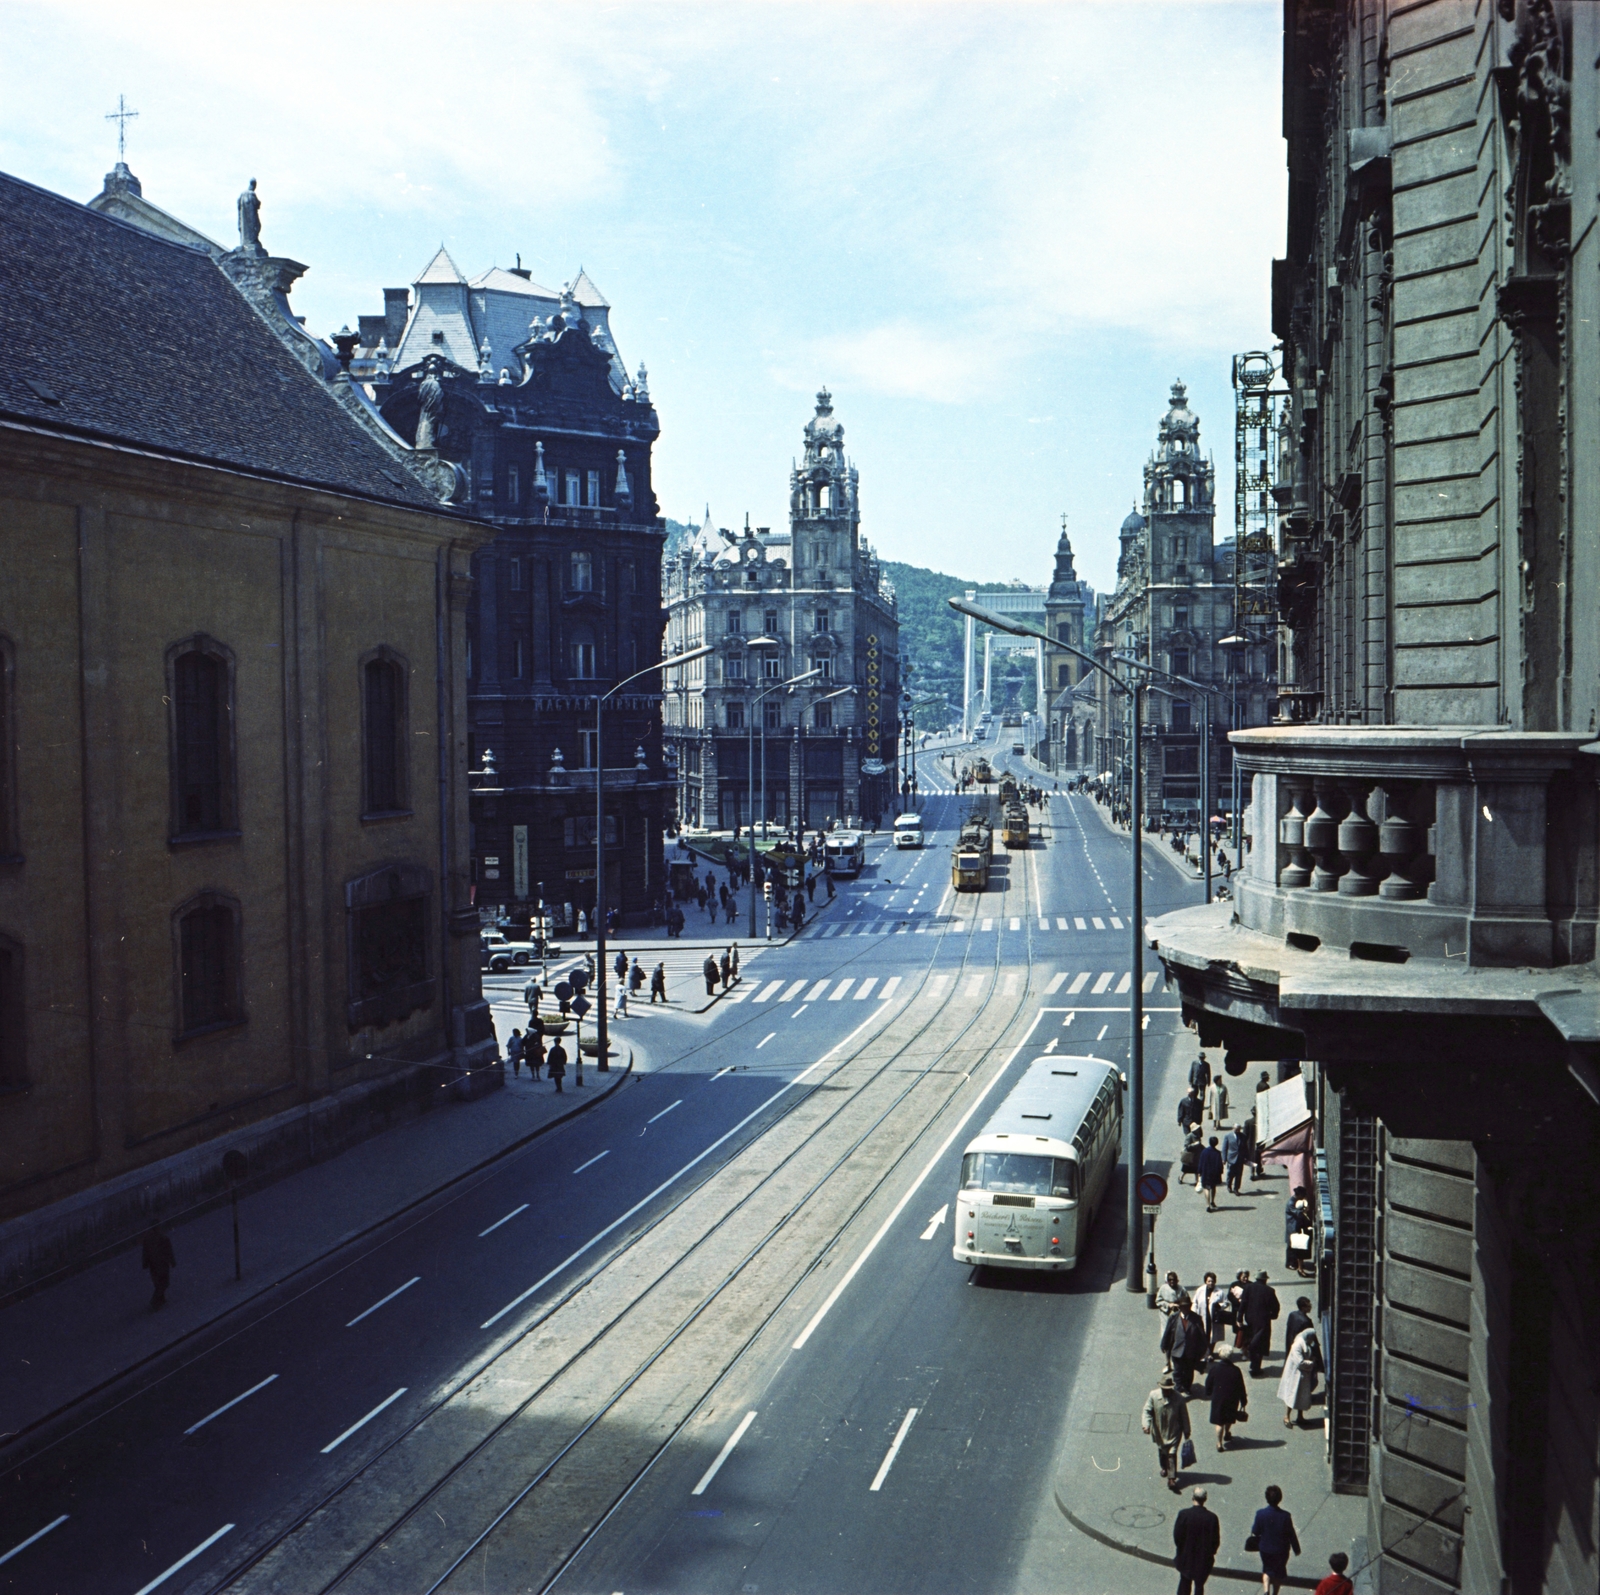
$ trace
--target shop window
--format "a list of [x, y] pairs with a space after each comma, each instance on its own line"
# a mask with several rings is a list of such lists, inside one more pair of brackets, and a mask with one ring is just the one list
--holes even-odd
[[200, 634], [168, 650], [169, 721], [171, 744], [171, 835], [175, 841], [237, 835], [234, 775], [233, 656], [222, 644]]

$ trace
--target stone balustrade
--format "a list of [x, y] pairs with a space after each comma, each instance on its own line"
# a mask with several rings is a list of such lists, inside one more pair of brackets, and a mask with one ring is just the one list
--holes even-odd
[[1460, 960], [1469, 966], [1546, 968], [1594, 959], [1597, 885], [1597, 780], [1600, 776], [1600, 745], [1583, 735], [1456, 728], [1281, 725], [1231, 734], [1235, 759], [1253, 777], [1252, 850], [1235, 882], [1238, 924], [1303, 950], [1344, 949], [1353, 957], [1400, 964], [1416, 956]]

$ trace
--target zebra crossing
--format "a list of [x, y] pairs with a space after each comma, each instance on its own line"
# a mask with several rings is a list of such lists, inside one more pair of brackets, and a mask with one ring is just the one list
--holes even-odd
[[[985, 995], [993, 978], [998, 995], [1021, 997], [1027, 987], [1026, 969], [1001, 970], [996, 978], [990, 971], [934, 972], [921, 980], [896, 974], [888, 977], [851, 975], [842, 977], [753, 980], [737, 987], [722, 998], [719, 1008], [744, 1003], [777, 1007], [798, 1002], [797, 1013], [821, 1002], [885, 1001], [904, 996], [925, 995], [936, 999], [961, 997], [975, 999]], [[1132, 977], [1126, 970], [1056, 972], [1044, 987], [1044, 996], [1078, 997], [1125, 996], [1131, 993]], [[1144, 974], [1140, 989], [1147, 995], [1157, 990], [1164, 977], [1153, 971]]]
[[807, 939], [817, 940], [838, 937], [907, 934], [923, 935], [929, 932], [963, 927], [978, 933], [1005, 930], [1020, 932], [1026, 927], [1041, 933], [1064, 933], [1126, 932], [1126, 922], [1120, 916], [1062, 916], [977, 916], [970, 918], [953, 916], [879, 915], [852, 921], [836, 921], [822, 925], [807, 933]]

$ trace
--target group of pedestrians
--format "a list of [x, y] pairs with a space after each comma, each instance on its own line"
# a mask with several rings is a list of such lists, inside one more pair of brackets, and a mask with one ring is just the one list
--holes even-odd
[[719, 988], [725, 992], [740, 980], [740, 969], [738, 943], [729, 944], [719, 959], [715, 954], [708, 954], [702, 968], [702, 973], [706, 983], [706, 993], [709, 998], [717, 995]]
[[[1198, 1191], [1206, 1197], [1207, 1211], [1216, 1211], [1219, 1190], [1225, 1186], [1230, 1195], [1241, 1195], [1245, 1171], [1248, 1167], [1253, 1182], [1264, 1178], [1263, 1156], [1265, 1148], [1258, 1137], [1254, 1110], [1234, 1121], [1229, 1087], [1223, 1075], [1213, 1075], [1209, 1061], [1201, 1054], [1190, 1065], [1188, 1093], [1179, 1101], [1176, 1117], [1185, 1138], [1180, 1164], [1179, 1183], [1192, 1174]], [[1264, 1071], [1258, 1082], [1258, 1093], [1271, 1082]], [[1207, 1120], [1216, 1133], [1206, 1136]]]

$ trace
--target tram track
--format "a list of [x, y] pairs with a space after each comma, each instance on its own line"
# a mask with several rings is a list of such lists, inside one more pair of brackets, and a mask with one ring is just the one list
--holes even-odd
[[[540, 1561], [553, 1577], [817, 1269], [825, 1267], [853, 1222], [895, 1176], [907, 1154], [959, 1096], [970, 1069], [925, 1102], [926, 1086], [993, 1020], [1000, 963], [999, 941], [972, 1013], [923, 1060], [917, 1050], [950, 1018], [949, 1004], [933, 1003], [909, 1036], [871, 1057], [896, 1015], [750, 1137], [747, 1143], [530, 1316], [353, 1473], [299, 1507], [291, 1521], [196, 1588], [240, 1591], [442, 1589], [542, 1486], [553, 1485], [572, 1517], [571, 1477], [600, 1473], [579, 1491], [583, 1532], [547, 1547]], [[583, 1337], [544, 1365], [521, 1368], [516, 1399], [425, 1480], [404, 1455], [452, 1406], [493, 1386], [510, 1358], [538, 1365], [543, 1341], [581, 1329]], [[626, 1417], [648, 1385], [686, 1381], [693, 1388], [670, 1404], [677, 1419], [626, 1442], [628, 1455], [605, 1462], [606, 1420]], [[444, 1557], [419, 1542], [435, 1533], [434, 1518], [458, 1522], [463, 1505], [478, 1504], [464, 1549]], [[357, 1533], [362, 1493], [377, 1494], [406, 1477], [421, 1488], [366, 1514]], [[876, 1137], [896, 1134], [898, 1151], [870, 1169], [860, 1155]], [[1011, 1003], [984, 1048], [1000, 1040], [1016, 1019], [1022, 1000]], [[970, 941], [963, 952], [956, 988], [975, 970]], [[969, 927], [945, 929], [924, 968], [925, 978], [947, 935]], [[834, 1200], [819, 1233], [822, 1200], [832, 1191]], [[716, 1249], [738, 1247], [732, 1263]], [[669, 1261], [654, 1269], [652, 1251]]]

